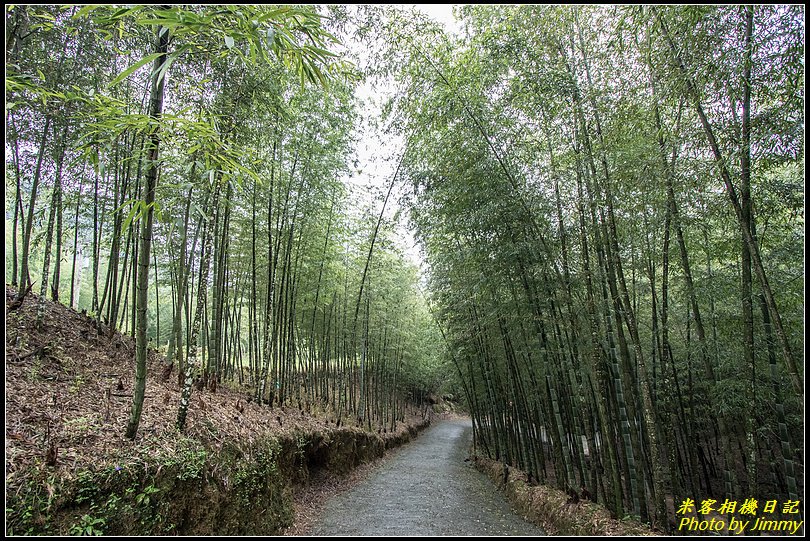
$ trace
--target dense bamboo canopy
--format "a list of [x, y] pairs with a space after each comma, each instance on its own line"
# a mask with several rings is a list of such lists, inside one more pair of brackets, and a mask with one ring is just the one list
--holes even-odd
[[[190, 392], [239, 383], [259, 402], [327, 412], [373, 429], [394, 429], [407, 404], [441, 394], [461, 396], [473, 418], [477, 451], [527, 471], [531, 480], [589, 494], [619, 517], [629, 515], [671, 531], [683, 500], [778, 500], [777, 513], [792, 519], [787, 502], [803, 500], [804, 122], [804, 8], [800, 6], [462, 6], [455, 11], [463, 31], [454, 35], [418, 11], [382, 6], [254, 6], [8, 6], [6, 10], [6, 281], [85, 311], [105, 326], [137, 337], [136, 378], [175, 378], [184, 391], [176, 426], [183, 429]], [[379, 119], [399, 149], [369, 195], [348, 179], [357, 173], [357, 142], [372, 110], [356, 98], [359, 87], [374, 81], [391, 90]], [[422, 250], [422, 273], [397, 233], [405, 217]], [[165, 356], [163, 374], [145, 374], [149, 343]], [[137, 385], [127, 435], [136, 435], [144, 387]]]

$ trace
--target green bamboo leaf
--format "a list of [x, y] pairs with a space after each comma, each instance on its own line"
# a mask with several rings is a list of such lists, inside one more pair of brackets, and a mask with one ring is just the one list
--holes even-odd
[[81, 8], [73, 17], [73, 19], [78, 19], [87, 15], [93, 11], [101, 7], [101, 5], [88, 5]]
[[122, 229], [125, 230], [130, 227], [132, 222], [136, 217], [140, 220], [140, 217], [143, 213], [142, 207], [146, 206], [142, 200], [137, 200], [133, 206], [130, 210], [128, 215], [123, 224]]
[[133, 204], [137, 204], [138, 200], [134, 199], [128, 199], [115, 208], [108, 212], [108, 216], [112, 217], [119, 213], [123, 212], [126, 207]]
[[182, 24], [182, 21], [178, 20], [173, 14], [167, 14], [166, 16], [160, 17], [149, 18], [149, 17], [140, 18], [136, 20], [136, 24], [143, 25], [151, 25], [149, 26], [161, 25], [169, 27], [170, 29], [175, 28]]
[[306, 46], [305, 49], [320, 57], [322, 59], [331, 57], [332, 58], [337, 58], [338, 56], [337, 54], [327, 50], [320, 48], [312, 46]]
[[234, 46], [234, 39], [229, 35], [224, 36], [226, 47], [231, 50]]
[[127, 8], [122, 8], [113, 13], [110, 17], [112, 20], [119, 19], [125, 16], [136, 12], [142, 9], [142, 7], [125, 7]]
[[201, 219], [206, 220], [207, 220], [207, 216], [201, 207], [194, 202], [192, 202], [190, 206], [191, 208], [191, 214], [194, 215], [198, 215]]
[[168, 57], [161, 67], [158, 73], [157, 80], [157, 84], [161, 84], [160, 83], [164, 77], [172, 63], [175, 61], [178, 55], [176, 52]]
[[131, 66], [125, 70], [114, 79], [107, 87], [112, 88], [125, 79], [135, 71], [148, 63], [153, 61], [163, 53], [154, 53], [145, 57]]
[[159, 222], [164, 222], [164, 214], [162, 208], [158, 202], [159, 201], [153, 201], [153, 202], [145, 206], [144, 211], [145, 215], [151, 207], [153, 213], [154, 219]]
[[51, 21], [55, 21], [56, 20], [51, 14], [43, 12], [36, 12], [31, 15], [34, 17]]

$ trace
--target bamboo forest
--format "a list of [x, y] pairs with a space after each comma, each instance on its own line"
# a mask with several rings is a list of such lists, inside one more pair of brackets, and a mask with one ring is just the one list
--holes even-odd
[[[6, 325], [6, 534], [182, 534], [455, 535], [481, 521], [469, 534], [800, 534], [804, 532], [804, 5], [246, 5], [6, 5], [5, 147]], [[390, 501], [379, 492], [362, 509], [347, 506], [359, 483], [338, 509], [325, 491], [356, 466], [370, 461], [395, 477], [386, 526], [375, 526], [373, 515]], [[457, 480], [488, 474], [487, 489], [521, 525], [498, 531]], [[458, 503], [458, 517], [437, 529], [393, 529], [411, 499], [435, 510]], [[445, 454], [451, 432], [460, 451], [445, 484], [427, 464]], [[410, 491], [424, 483], [436, 504]]]

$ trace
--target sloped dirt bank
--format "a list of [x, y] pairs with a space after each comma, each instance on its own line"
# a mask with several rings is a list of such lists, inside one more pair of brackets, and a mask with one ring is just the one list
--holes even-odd
[[[6, 534], [104, 534], [127, 535], [170, 534], [272, 534], [291, 524], [294, 511], [292, 495], [298, 487], [307, 486], [318, 472], [334, 472], [339, 475], [382, 455], [386, 449], [408, 441], [426, 423], [416, 411], [410, 411], [395, 432], [378, 434], [347, 425], [323, 404], [308, 404], [309, 414], [298, 404], [272, 408], [250, 401], [250, 392], [220, 385], [215, 392], [194, 390], [184, 435], [174, 428], [180, 394], [175, 377], [161, 380], [161, 359], [150, 351], [145, 405], [137, 438], [133, 441], [123, 437], [131, 403], [134, 378], [134, 344], [131, 338], [105, 328], [86, 315], [47, 300], [43, 327], [38, 330], [34, 324], [38, 297], [31, 292], [22, 307], [6, 313], [5, 417]], [[7, 286], [7, 308], [17, 291]]]
[[[232, 535], [275, 534], [291, 524], [293, 519], [292, 493], [296, 486], [306, 485], [312, 475], [322, 470], [344, 475], [359, 465], [382, 456], [388, 441], [395, 440], [353, 428], [340, 428], [261, 439], [244, 449], [228, 447], [215, 451], [190, 438], [184, 439], [173, 453], [160, 452], [152, 456], [146, 447], [126, 464], [84, 468], [74, 472], [63, 471], [55, 472], [48, 468], [32, 469], [15, 493], [7, 494], [7, 534], [69, 534], [150, 535], [171, 534], [194, 535]], [[403, 444], [410, 437], [399, 437]]]
[[550, 535], [602, 536], [609, 535], [660, 535], [648, 527], [635, 521], [613, 519], [607, 509], [596, 503], [585, 501], [570, 503], [567, 495], [562, 491], [544, 485], [532, 486], [528, 483], [527, 475], [520, 470], [507, 466], [500, 462], [475, 455], [472, 460], [477, 469], [488, 475], [506, 495], [517, 512], [544, 529]]

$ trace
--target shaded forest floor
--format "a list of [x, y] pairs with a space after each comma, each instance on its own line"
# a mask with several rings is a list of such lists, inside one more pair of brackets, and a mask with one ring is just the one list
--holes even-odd
[[[155, 350], [149, 351], [146, 396], [138, 434], [134, 442], [123, 435], [130, 411], [134, 381], [135, 344], [131, 337], [99, 327], [93, 319], [57, 303], [46, 301], [44, 323], [41, 331], [35, 328], [38, 297], [30, 292], [21, 308], [6, 313], [6, 495], [12, 494], [24, 485], [26, 471], [46, 469], [69, 478], [76, 471], [89, 467], [124, 467], [146, 449], [155, 454], [180, 449], [185, 438], [194, 438], [215, 451], [226, 445], [248, 447], [266, 437], [318, 432], [336, 425], [326, 414], [314, 415], [292, 408], [260, 406], [248, 400], [248, 393], [221, 385], [215, 393], [195, 389], [192, 394], [185, 433], [181, 434], [174, 427], [181, 393], [174, 373], [166, 382], [161, 379], [161, 359]], [[312, 478], [312, 485], [341, 486], [340, 477], [325, 472], [321, 478]], [[308, 489], [297, 498], [301, 511], [318, 499], [317, 490]], [[422, 420], [414, 414], [385, 439], [397, 437]], [[16, 289], [6, 286], [6, 307], [16, 294]]]

